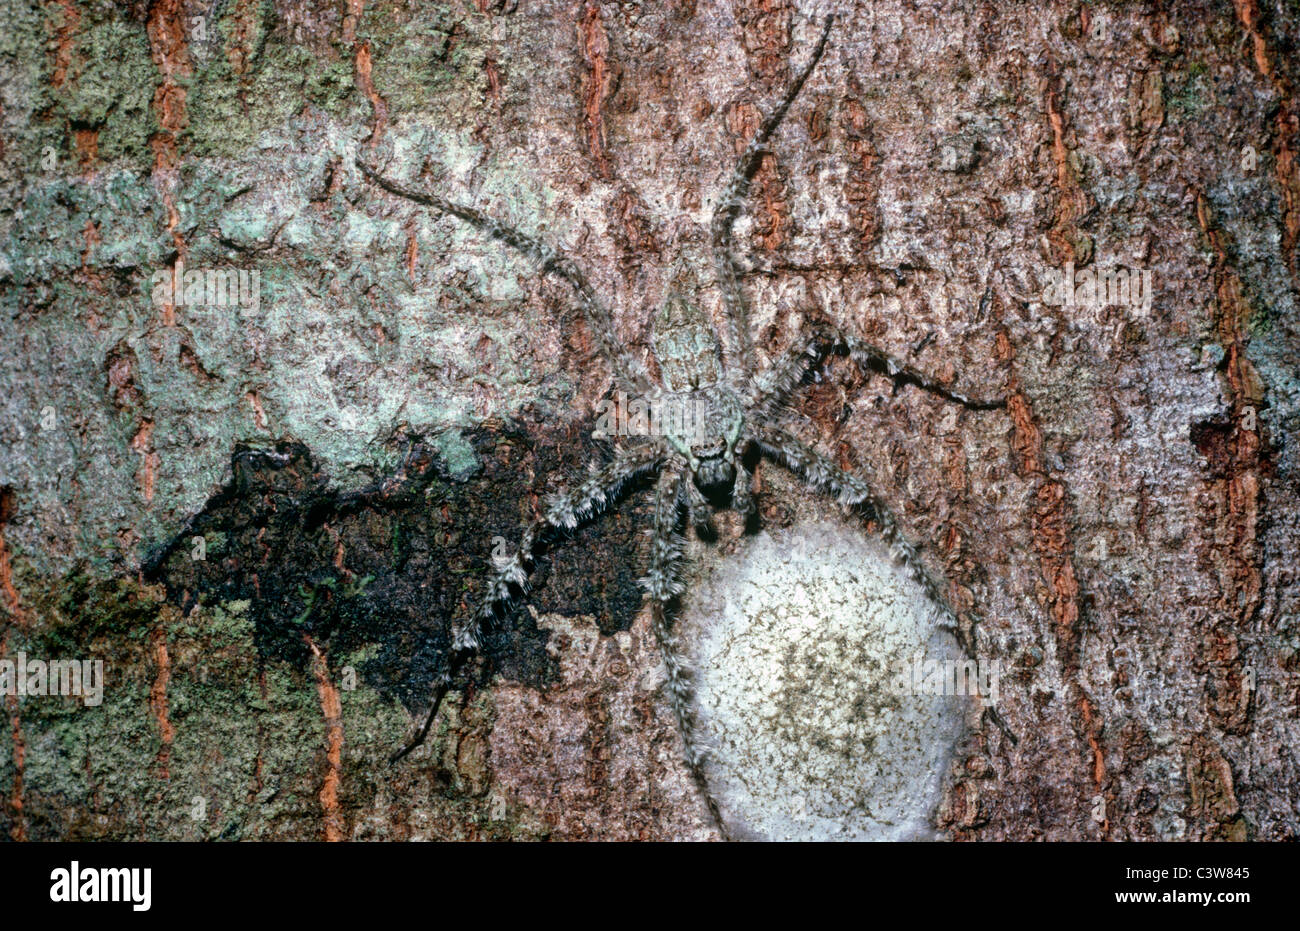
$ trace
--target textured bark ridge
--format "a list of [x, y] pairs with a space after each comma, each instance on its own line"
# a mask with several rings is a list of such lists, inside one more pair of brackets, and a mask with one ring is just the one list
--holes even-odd
[[[781, 2], [539, 2], [303, 4], [293, 0], [10, 3], [0, 49], [0, 651], [0, 664], [102, 659], [103, 701], [35, 694], [0, 695], [0, 828], [11, 838], [712, 838], [714, 829], [681, 758], [647, 613], [640, 609], [645, 490], [544, 559], [533, 599], [495, 632], [420, 749], [393, 768], [385, 760], [416, 724], [453, 617], [473, 604], [491, 551], [607, 449], [590, 435], [611, 376], [566, 287], [458, 222], [422, 211], [365, 182], [354, 160], [486, 211], [569, 252], [613, 309], [618, 338], [646, 360], [656, 308], [684, 267], [703, 285], [693, 301], [722, 322], [709, 274], [708, 217], [731, 164], [817, 37], [820, 10]], [[992, 710], [970, 701], [944, 761], [931, 828], [944, 839], [1288, 839], [1300, 832], [1300, 593], [1300, 376], [1300, 58], [1294, 5], [1239, 1], [1159, 5], [842, 3], [828, 50], [758, 168], [736, 236], [760, 362], [776, 357], [806, 322], [828, 321], [970, 395], [1007, 397], [1006, 411], [971, 411], [836, 361], [789, 415], [802, 438], [869, 480], [944, 584], [969, 655], [1004, 670]], [[766, 465], [759, 471], [761, 522], [818, 541], [813, 501]], [[752, 543], [735, 520], [720, 518], [718, 541], [690, 548], [708, 570]], [[1090, 303], [1087, 282], [1122, 269], [1128, 292]], [[821, 683], [835, 681], [835, 651], [810, 645]], [[815, 717], [833, 687], [785, 703]]]

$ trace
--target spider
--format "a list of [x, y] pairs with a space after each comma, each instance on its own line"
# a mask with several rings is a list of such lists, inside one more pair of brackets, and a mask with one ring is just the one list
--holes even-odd
[[763, 372], [756, 369], [739, 269], [732, 255], [732, 230], [763, 152], [825, 51], [834, 18], [827, 16], [812, 54], [745, 148], [718, 199], [710, 226], [712, 256], [726, 323], [718, 335], [704, 313], [680, 293], [670, 293], [656, 313], [651, 342], [660, 375], [656, 379], [616, 336], [611, 315], [577, 265], [565, 255], [477, 210], [394, 181], [358, 157], [355, 164], [368, 179], [391, 194], [456, 217], [539, 263], [543, 274], [552, 274], [571, 285], [600, 353], [610, 364], [616, 386], [655, 411], [697, 411], [696, 417], [668, 416], [656, 435], [636, 436], [616, 445], [611, 462], [597, 467], [576, 488], [550, 497], [543, 515], [525, 528], [513, 554], [503, 544], [494, 550], [487, 590], [473, 614], [453, 623], [451, 644], [434, 683], [428, 714], [415, 736], [391, 757], [394, 763], [424, 741], [446, 693], [465, 664], [479, 653], [484, 629], [507, 616], [514, 600], [525, 595], [539, 553], [613, 506], [638, 487], [653, 487], [648, 571], [640, 582], [650, 602], [652, 624], [666, 673], [667, 694], [683, 744], [684, 761], [722, 837], [729, 835], [704, 773], [705, 752], [696, 739], [691, 674], [681, 657], [670, 625], [676, 603], [685, 592], [683, 575], [686, 521], [701, 538], [712, 539], [712, 510], [731, 508], [750, 526], [756, 515], [753, 478], [759, 459], [784, 467], [812, 488], [870, 516], [894, 554], [940, 607], [947, 603], [892, 515], [862, 478], [842, 469], [778, 425], [782, 408], [808, 376], [816, 376], [831, 355], [846, 357], [861, 368], [919, 388], [975, 410], [1004, 407], [1004, 400], [980, 401], [952, 390], [826, 322], [813, 325]]

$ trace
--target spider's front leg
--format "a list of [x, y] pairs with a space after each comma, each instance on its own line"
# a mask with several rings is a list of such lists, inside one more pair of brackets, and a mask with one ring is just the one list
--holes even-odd
[[659, 469], [665, 452], [657, 442], [618, 451], [613, 461], [595, 472], [575, 490], [559, 494], [550, 499], [544, 517], [526, 526], [514, 555], [501, 558], [493, 557], [494, 572], [488, 583], [483, 599], [470, 617], [453, 625], [452, 643], [434, 683], [430, 707], [423, 725], [411, 740], [391, 756], [390, 762], [394, 764], [424, 742], [445, 696], [455, 678], [469, 661], [480, 653], [483, 629], [506, 613], [517, 592], [520, 596], [527, 591], [528, 579], [535, 565], [535, 554], [539, 545], [555, 542], [552, 538], [568, 533], [598, 516], [617, 500], [630, 482]]
[[774, 427], [759, 427], [752, 438], [763, 456], [789, 470], [811, 487], [834, 498], [841, 504], [848, 507], [867, 506], [893, 556], [903, 565], [932, 601], [955, 620], [956, 614], [943, 594], [942, 587], [932, 576], [921, 561], [916, 548], [902, 532], [890, 509], [873, 492], [865, 480], [838, 467], [826, 457], [787, 432]]
[[992, 410], [1006, 407], [1006, 398], [977, 399], [948, 388], [911, 366], [891, 356], [883, 350], [826, 324], [816, 324], [752, 382], [748, 400], [766, 419], [772, 417], [800, 384], [807, 374], [820, 368], [831, 354], [848, 356], [861, 370], [885, 375], [898, 384], [911, 384], [945, 399], [973, 410]]
[[781, 99], [764, 120], [740, 157], [726, 186], [718, 198], [710, 226], [712, 252], [726, 320], [726, 349], [728, 376], [734, 388], [740, 389], [755, 371], [747, 310], [736, 264], [731, 252], [733, 226], [749, 192], [749, 187], [770, 138], [779, 126], [824, 52], [834, 16], [826, 16], [821, 34], [808, 63], [797, 74]]
[[676, 638], [672, 632], [669, 617], [672, 604], [685, 590], [680, 575], [686, 545], [677, 530], [682, 507], [689, 506], [689, 491], [694, 486], [691, 471], [684, 466], [675, 470], [663, 469], [656, 485], [649, 570], [641, 583], [650, 599], [652, 627], [660, 650], [666, 673], [669, 699], [683, 744], [685, 762], [704, 799], [710, 815], [723, 838], [727, 840], [728, 834], [716, 801], [708, 785], [704, 770], [705, 752], [695, 741], [695, 714], [691, 674], [678, 653]]

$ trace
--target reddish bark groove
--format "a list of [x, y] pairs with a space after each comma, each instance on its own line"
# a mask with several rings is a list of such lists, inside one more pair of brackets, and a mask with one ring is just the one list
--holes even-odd
[[[58, 0], [57, 6], [63, 15], [56, 32], [53, 47], [54, 62], [51, 86], [57, 90], [66, 84], [71, 67], [75, 33], [82, 17], [74, 0]], [[80, 169], [88, 173], [92, 170], [98, 153], [98, 129], [91, 127], [69, 127], [72, 137], [73, 148], [77, 156]]]
[[588, 71], [584, 78], [583, 107], [585, 132], [588, 150], [595, 164], [600, 177], [609, 178], [610, 170], [605, 145], [603, 106], [610, 93], [612, 81], [607, 62], [609, 44], [600, 13], [600, 4], [592, 0], [587, 0], [579, 25], [579, 34]]
[[98, 157], [98, 130], [93, 128], [75, 128], [73, 132], [74, 146], [78, 156], [79, 168], [86, 173], [91, 172]]
[[413, 217], [407, 222], [405, 231], [407, 236], [405, 255], [405, 263], [408, 277], [412, 285], [416, 285], [416, 277], [419, 259], [418, 234], [416, 223]]
[[[790, 75], [791, 31], [791, 7], [783, 0], [760, 0], [756, 7], [741, 14], [742, 41], [753, 73], [758, 77], [758, 86], [776, 89], [783, 87]], [[751, 184], [752, 239], [761, 248], [769, 252], [777, 251], [788, 239], [791, 223], [789, 202], [775, 154], [762, 154]], [[728, 107], [726, 119], [727, 128], [733, 134], [736, 156], [743, 151], [758, 128], [763, 116], [757, 104], [749, 103]]]
[[[1049, 477], [1043, 466], [1042, 435], [1017, 375], [1012, 374], [1008, 406], [1014, 424], [1013, 443], [1027, 476], [1037, 483], [1031, 529], [1034, 547], [1039, 556], [1041, 574], [1049, 592], [1053, 632], [1063, 677], [1069, 691], [1072, 724], [1078, 737], [1086, 742], [1091, 758], [1090, 781], [1095, 792], [1107, 800], [1105, 754], [1102, 742], [1103, 724], [1097, 706], [1080, 682], [1081, 663], [1079, 635], [1079, 586], [1071, 537], [1073, 517], [1064, 485]], [[1045, 107], [1052, 136], [1052, 158], [1056, 171], [1055, 185], [1059, 196], [1053, 224], [1047, 235], [1055, 260], [1062, 263], [1085, 259], [1080, 253], [1076, 221], [1088, 212], [1089, 199], [1069, 163], [1069, 126], [1063, 103], [1066, 86], [1058, 64], [1049, 63], [1045, 91]], [[1010, 340], [1000, 335], [999, 346], [1009, 361], [1015, 356]], [[1102, 838], [1110, 833], [1109, 805], [1100, 826]], [[1086, 9], [1083, 14], [1087, 31]]]
[[879, 240], [881, 225], [876, 201], [877, 167], [880, 160], [872, 135], [871, 124], [866, 110], [858, 100], [851, 98], [845, 100], [841, 120], [847, 140], [847, 147], [854, 160], [845, 187], [845, 196], [850, 205], [852, 225], [858, 234], [860, 251], [866, 252]]
[[364, 0], [347, 0], [347, 9], [342, 22], [342, 41], [346, 46], [356, 46], [356, 29], [364, 9]]
[[1062, 103], [1065, 90], [1064, 80], [1057, 65], [1053, 63], [1049, 65], [1045, 91], [1045, 107], [1052, 135], [1052, 157], [1056, 172], [1056, 182], [1059, 198], [1052, 227], [1046, 235], [1054, 250], [1054, 260], [1061, 263], [1080, 259], [1074, 240], [1076, 234], [1075, 221], [1087, 212], [1089, 197], [1080, 185], [1069, 163], [1069, 149], [1067, 141], [1070, 131]]
[[357, 49], [355, 57], [356, 86], [371, 104], [373, 117], [371, 134], [368, 142], [373, 145], [379, 142], [387, 125], [388, 117], [387, 102], [375, 89], [372, 79], [372, 62], [369, 41], [364, 41]]
[[1300, 286], [1300, 272], [1297, 268], [1296, 248], [1300, 235], [1300, 164], [1297, 160], [1296, 140], [1300, 135], [1300, 108], [1286, 78], [1273, 65], [1274, 51], [1259, 22], [1259, 10], [1256, 0], [1233, 0], [1241, 23], [1252, 43], [1253, 60], [1262, 77], [1271, 82], [1280, 99], [1275, 122], [1273, 145], [1275, 172], [1282, 198], [1283, 253], [1294, 283]]
[[[13, 582], [10, 556], [4, 533], [6, 527], [13, 517], [16, 505], [14, 492], [9, 488], [0, 488], [0, 589], [8, 619], [0, 645], [0, 660], [7, 655], [9, 635], [13, 628], [26, 626], [26, 619], [22, 610], [18, 592]], [[14, 776], [8, 799], [13, 824], [9, 835], [16, 841], [26, 841], [26, 826], [23, 809], [25, 755], [26, 750], [17, 695], [10, 695], [5, 699], [10, 716]]]
[[[1104, 748], [1102, 742], [1103, 724], [1095, 702], [1080, 683], [1081, 662], [1079, 636], [1079, 586], [1074, 560], [1074, 548], [1070, 537], [1073, 519], [1064, 484], [1050, 478], [1043, 467], [1042, 431], [1036, 423], [1030, 403], [1014, 367], [1014, 349], [1006, 333], [1002, 332], [997, 337], [998, 359], [1012, 365], [1008, 382], [1008, 412], [1013, 422], [1012, 445], [1020, 460], [1020, 472], [1036, 486], [1034, 510], [1030, 517], [1031, 535], [1034, 548], [1038, 555], [1041, 576], [1050, 596], [1049, 612], [1053, 622], [1052, 630], [1062, 674], [1069, 692], [1072, 725], [1078, 738], [1087, 745], [1091, 760], [1088, 778], [1094, 792], [1105, 797], [1107, 780]], [[1109, 835], [1111, 819], [1108, 814], [1100, 825], [1102, 838]]]
[[1204, 454], [1210, 448], [1211, 473], [1207, 478], [1207, 491], [1216, 504], [1215, 526], [1210, 533], [1213, 564], [1220, 570], [1220, 596], [1217, 607], [1221, 618], [1208, 633], [1203, 656], [1218, 687], [1218, 699], [1210, 703], [1211, 718], [1227, 733], [1244, 729], [1249, 707], [1235, 699], [1241, 694], [1244, 671], [1236, 631], [1247, 626], [1258, 611], [1263, 599], [1259, 521], [1264, 504], [1263, 488], [1264, 444], [1257, 408], [1264, 396], [1261, 379], [1246, 354], [1246, 327], [1250, 312], [1240, 280], [1230, 266], [1223, 232], [1215, 224], [1206, 198], [1198, 193], [1196, 218], [1216, 257], [1212, 273], [1215, 287], [1214, 327], [1218, 340], [1225, 350], [1225, 381], [1232, 409], [1230, 423], [1209, 427], [1192, 437]]
[[[254, 15], [259, 5], [253, 0], [238, 0], [231, 12], [232, 32], [226, 52], [226, 57], [234, 74], [241, 77], [246, 73], [249, 62], [250, 49], [249, 40], [255, 24]], [[241, 99], [244, 91], [241, 87]]]
[[141, 494], [146, 504], [152, 502], [155, 493], [157, 469], [160, 461], [159, 455], [153, 451], [152, 438], [154, 422], [147, 418], [142, 420], [138, 429], [130, 444], [130, 448], [141, 455], [142, 459], [137, 475], [137, 480]]
[[342, 40], [345, 45], [355, 47], [354, 64], [354, 85], [370, 103], [372, 108], [371, 132], [368, 141], [372, 147], [381, 140], [388, 123], [388, 109], [386, 100], [377, 92], [372, 79], [373, 65], [369, 40], [357, 43], [356, 30], [364, 10], [364, 0], [348, 0], [348, 7], [342, 21]]
[[160, 779], [165, 780], [170, 777], [170, 750], [176, 732], [169, 718], [167, 691], [170, 679], [171, 665], [165, 627], [160, 626], [155, 628], [152, 634], [152, 648], [156, 674], [149, 693], [149, 705], [157, 723], [162, 744], [156, 759]]
[[54, 66], [51, 84], [56, 90], [65, 84], [71, 63], [74, 33], [80, 21], [80, 12], [74, 0], [59, 0], [56, 4], [62, 14], [62, 18], [56, 31], [54, 45]]
[[11, 623], [25, 624], [25, 618], [22, 611], [18, 592], [13, 582], [11, 560], [4, 534], [5, 528], [12, 519], [16, 510], [16, 495], [11, 487], [0, 487], [0, 595], [3, 595], [5, 608], [10, 617]]
[[162, 79], [156, 90], [153, 103], [162, 132], [153, 139], [156, 158], [155, 171], [161, 173], [173, 171], [176, 166], [178, 136], [187, 123], [186, 102], [187, 92], [181, 80], [193, 74], [186, 39], [183, 0], [158, 0], [149, 7], [146, 29], [150, 41], [151, 55]]
[[755, 74], [771, 89], [785, 83], [789, 75], [788, 58], [791, 42], [792, 5], [786, 0], [760, 0], [751, 6], [742, 7], [737, 16], [740, 21], [743, 43]]
[[[179, 258], [183, 260], [187, 250], [185, 241], [179, 230], [180, 219], [173, 193], [178, 165], [178, 139], [187, 122], [186, 105], [187, 92], [182, 80], [193, 74], [186, 40], [184, 0], [156, 0], [148, 9], [146, 28], [153, 60], [162, 78], [155, 91], [153, 105], [161, 130], [149, 140], [155, 157], [154, 180], [160, 191], [167, 217], [167, 230], [171, 233]], [[169, 327], [176, 325], [174, 300], [164, 301], [162, 312], [162, 324]]]
[[318, 797], [322, 806], [324, 838], [327, 842], [337, 842], [345, 840], [345, 820], [338, 801], [342, 770], [341, 757], [344, 736], [341, 705], [339, 693], [331, 678], [327, 658], [309, 635], [303, 634], [304, 638], [312, 654], [312, 669], [316, 684], [326, 730], [326, 770]]

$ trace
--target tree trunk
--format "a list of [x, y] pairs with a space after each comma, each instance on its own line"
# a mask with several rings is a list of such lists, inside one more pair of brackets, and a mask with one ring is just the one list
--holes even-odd
[[[13, 667], [0, 740], [0, 826], [14, 839], [712, 838], [717, 833], [684, 764], [640, 587], [650, 515], [643, 489], [542, 560], [532, 600], [488, 638], [483, 659], [455, 684], [426, 742], [395, 766], [386, 761], [419, 723], [455, 617], [476, 604], [489, 555], [609, 448], [590, 436], [612, 376], [566, 285], [471, 227], [386, 193], [360, 175], [355, 158], [554, 243], [586, 271], [634, 357], [648, 360], [655, 309], [682, 275], [718, 322], [708, 218], [740, 150], [815, 45], [820, 15], [782, 2], [662, 4], [483, 0], [476, 4], [165, 0], [125, 5], [11, 0], [3, 42], [3, 402], [0, 450], [0, 657]], [[1300, 830], [1298, 518], [1300, 131], [1296, 8], [1241, 0], [1229, 6], [840, 4], [826, 53], [761, 160], [735, 236], [760, 362], [776, 358], [808, 322], [829, 321], [967, 394], [1006, 397], [1006, 409], [976, 412], [837, 359], [790, 412], [804, 439], [871, 482], [942, 585], [966, 657], [1001, 671], [997, 695], [949, 697], [947, 725], [921, 730], [844, 684], [884, 656], [815, 591], [804, 636], [820, 659], [777, 651], [785, 696], [738, 725], [827, 770], [787, 772], [769, 759], [733, 769], [723, 806], [737, 829], [771, 837], [750, 809], [762, 783], [789, 787], [789, 836], [885, 836], [854, 830], [897, 805], [911, 835], [959, 839], [1287, 839]], [[720, 516], [717, 541], [694, 542], [679, 634], [697, 662], [712, 608], [735, 603], [766, 532], [854, 572], [879, 522], [844, 518], [767, 462], [759, 468], [761, 534]], [[102, 661], [102, 695], [44, 695], [33, 663]], [[900, 738], [920, 755], [908, 778], [934, 783], [909, 810], [913, 781], [870, 783], [863, 768], [901, 766]], [[832, 783], [855, 787], [830, 815], [802, 810]], [[836, 752], [818, 728], [834, 719], [858, 735]], [[766, 587], [758, 610], [795, 602], [784, 582]], [[725, 681], [731, 656], [701, 670], [704, 690]]]

